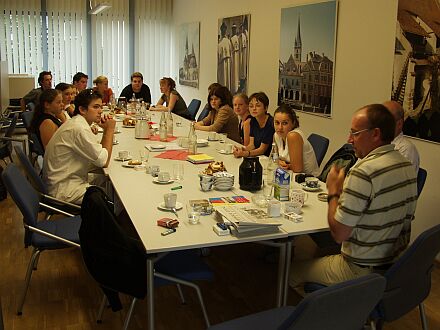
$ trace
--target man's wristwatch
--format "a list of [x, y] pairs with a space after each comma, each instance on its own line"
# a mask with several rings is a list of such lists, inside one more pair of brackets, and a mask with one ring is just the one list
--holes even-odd
[[341, 196], [338, 194], [329, 194], [327, 197], [327, 203], [328, 203], [334, 198], [338, 198]]

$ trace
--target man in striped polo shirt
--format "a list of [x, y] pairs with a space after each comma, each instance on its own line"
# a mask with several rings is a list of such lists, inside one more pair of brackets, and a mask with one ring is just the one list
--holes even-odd
[[348, 142], [352, 144], [359, 160], [349, 171], [346, 177], [342, 169], [333, 167], [327, 176], [328, 200], [328, 221], [331, 233], [336, 242], [342, 243], [341, 254], [334, 255], [293, 264], [289, 284], [295, 287], [305, 282], [313, 282], [329, 285], [362, 276], [372, 272], [384, 272], [392, 263], [399, 254], [409, 243], [409, 227], [415, 211], [417, 197], [416, 176], [415, 167], [390, 144], [394, 138], [395, 122], [391, 113], [382, 104], [373, 104], [364, 107], [355, 112], [352, 119]]

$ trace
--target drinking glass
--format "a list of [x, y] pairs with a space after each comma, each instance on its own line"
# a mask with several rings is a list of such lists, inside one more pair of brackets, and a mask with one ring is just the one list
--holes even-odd
[[179, 181], [183, 180], [184, 172], [184, 168], [183, 164], [179, 164], [181, 163], [177, 164], [173, 164], [173, 179], [177, 181]]
[[225, 143], [227, 138], [227, 133], [218, 133], [217, 136], [220, 143]]
[[145, 160], [145, 163], [148, 163], [149, 155], [149, 151], [145, 148], [143, 148], [139, 150], [139, 154], [141, 162], [143, 163]]
[[200, 207], [195, 205], [191, 205], [190, 203], [187, 203], [186, 208], [187, 212], [188, 222], [191, 224], [198, 224], [200, 220]]
[[264, 182], [263, 187], [263, 193], [265, 197], [267, 202], [269, 202], [272, 198], [273, 189], [273, 185], [268, 183], [269, 182]]

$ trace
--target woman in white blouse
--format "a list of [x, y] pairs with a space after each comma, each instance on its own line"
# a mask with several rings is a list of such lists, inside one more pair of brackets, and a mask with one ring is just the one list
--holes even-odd
[[274, 112], [274, 125], [275, 129], [274, 140], [278, 148], [279, 156], [279, 166], [284, 169], [291, 170], [296, 173], [302, 173], [311, 174], [315, 176], [319, 175], [319, 169], [314, 151], [309, 141], [305, 138], [303, 133], [299, 128], [299, 122], [295, 112], [293, 109], [286, 105], [282, 105]]

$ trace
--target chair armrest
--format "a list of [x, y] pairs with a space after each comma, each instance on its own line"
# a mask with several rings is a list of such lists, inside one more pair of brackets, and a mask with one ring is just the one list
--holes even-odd
[[25, 225], [25, 229], [26, 228], [33, 232], [40, 234], [40, 235], [48, 237], [74, 247], [80, 248], [80, 246], [79, 244], [63, 238], [52, 234], [34, 227], [27, 225]]
[[62, 214], [68, 217], [74, 217], [75, 215], [71, 213], [65, 211], [55, 207], [51, 205], [46, 204], [42, 202], [39, 202], [40, 207], [44, 208], [43, 209], [52, 211], [57, 213]]
[[67, 206], [78, 211], [80, 211], [82, 206], [61, 200], [46, 194], [41, 194], [42, 197], [46, 200], [54, 202], [58, 204]]
[[21, 142], [22, 142], [22, 143], [26, 141], [27, 140], [23, 139], [8, 137], [2, 136], [1, 138], [0, 136], [0, 140], [8, 141]]

